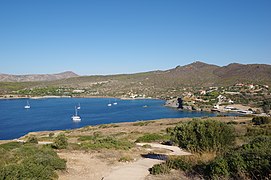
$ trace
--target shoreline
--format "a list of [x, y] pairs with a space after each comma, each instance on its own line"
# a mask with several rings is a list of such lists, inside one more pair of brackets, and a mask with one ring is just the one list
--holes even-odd
[[[144, 98], [142, 97], [138, 98], [122, 97], [106, 96], [40, 96], [24, 97], [16, 96], [10, 95], [11, 96], [9, 97], [0, 97], [0, 100], [5, 100], [22, 99], [41, 99], [58, 98], [114, 98], [124, 100], [146, 100], [150, 99], [148, 100], [154, 99], [158, 100], [162, 100], [164, 99], [155, 98], [147, 97], [149, 98]], [[2, 95], [5, 96], [9, 96], [9, 95]]]
[[[177, 123], [189, 121], [193, 119], [195, 119], [191, 117], [185, 117], [181, 118], [167, 118], [155, 119], [145, 120], [141, 120], [130, 122], [109, 123], [105, 124], [89, 125], [87, 125], [82, 127], [70, 129], [66, 129], [50, 130], [46, 130], [29, 132], [17, 138], [11, 139], [4, 139], [0, 140], [0, 144], [7, 142], [17, 141], [21, 141], [21, 140], [26, 138], [29, 135], [33, 135], [48, 134], [52, 132], [55, 133], [59, 133], [67, 131], [80, 131], [81, 129], [88, 128], [99, 128], [99, 126], [104, 125], [112, 126], [113, 127], [112, 125], [116, 125], [121, 126], [125, 125], [133, 127], [135, 123], [144, 122], [157, 123], [164, 122], [168, 121], [173, 124], [177, 122], [179, 122]], [[196, 117], [196, 118], [201, 119], [213, 119], [218, 120], [218, 119], [226, 122], [231, 120], [232, 121], [240, 121], [240, 120], [249, 118], [251, 117], [233, 116], [228, 116], [222, 117], [216, 116], [212, 117], [208, 117], [202, 116], [204, 117]]]

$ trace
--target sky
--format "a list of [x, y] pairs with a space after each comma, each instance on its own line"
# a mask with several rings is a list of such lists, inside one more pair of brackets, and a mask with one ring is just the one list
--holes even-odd
[[107, 74], [132, 73], [154, 70], [164, 70], [172, 68], [178, 65], [185, 65], [197, 61], [223, 66], [234, 62], [246, 64], [256, 63], [263, 64], [270, 64], [271, 60], [271, 0], [265, 0], [128, 0], [0, 0], [0, 73], [18, 74], [55, 73], [71, 70], [80, 75]]

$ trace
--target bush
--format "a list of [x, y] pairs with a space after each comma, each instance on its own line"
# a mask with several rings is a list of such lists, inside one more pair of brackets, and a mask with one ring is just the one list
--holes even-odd
[[26, 142], [29, 143], [31, 143], [38, 144], [38, 140], [36, 136], [32, 135], [30, 136], [29, 136]]
[[222, 177], [229, 176], [229, 169], [227, 161], [223, 158], [218, 158], [212, 162], [211, 163], [208, 167], [207, 169], [208, 173], [212, 178], [213, 179], [220, 179]]
[[252, 121], [254, 124], [254, 125], [258, 125], [267, 124], [271, 123], [271, 118], [269, 117], [257, 116], [253, 118]]
[[234, 130], [232, 126], [225, 123], [213, 120], [197, 120], [197, 119], [192, 121], [186, 122], [176, 126], [171, 133], [172, 137], [172, 140], [177, 142], [181, 148], [189, 149], [187, 150], [194, 152], [213, 151], [217, 152], [219, 151], [223, 151], [227, 148], [233, 145], [235, 137]]
[[258, 126], [250, 127], [247, 128], [246, 136], [251, 136], [255, 137], [261, 135], [265, 135], [270, 136], [271, 134], [271, 124], [265, 124], [267, 125], [262, 125]]
[[53, 148], [58, 149], [66, 149], [68, 145], [67, 139], [65, 135], [63, 134], [59, 134], [55, 139], [54, 143], [52, 145]]
[[161, 174], [165, 174], [170, 172], [171, 168], [166, 165], [168, 164], [164, 163], [161, 163], [163, 164], [156, 164], [151, 168], [149, 168], [149, 172], [154, 175]]
[[205, 172], [207, 176], [212, 179], [219, 177], [225, 177], [229, 176], [236, 179], [240, 179], [242, 177], [245, 179], [266, 179], [270, 178], [271, 172], [271, 137], [265, 136], [257, 137], [249, 143], [244, 145], [239, 148], [231, 150], [223, 156], [218, 157], [208, 165]]
[[153, 167], [149, 169], [150, 173], [155, 175], [158, 174], [164, 174], [169, 173], [171, 169], [181, 170], [186, 171], [191, 169], [192, 168], [192, 164], [188, 161], [181, 157], [182, 158], [172, 158], [167, 160], [166, 162], [159, 164], [154, 165]]
[[3, 156], [0, 156], [0, 179], [57, 179], [57, 174], [53, 171], [58, 170], [62, 170], [66, 168], [66, 161], [58, 157], [56, 153], [50, 148], [46, 147], [42, 147], [32, 144], [27, 144], [18, 146], [11, 149], [7, 151], [3, 147], [11, 146], [8, 142], [9, 145], [4, 145], [6, 144], [1, 145], [0, 149], [1, 155], [4, 154]]

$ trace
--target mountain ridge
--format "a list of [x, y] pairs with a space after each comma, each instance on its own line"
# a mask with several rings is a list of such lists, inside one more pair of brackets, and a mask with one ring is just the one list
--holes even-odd
[[31, 82], [38, 81], [51, 81], [61, 79], [76, 77], [80, 76], [71, 71], [64, 71], [64, 72], [53, 74], [32, 74], [18, 75], [8, 74], [0, 73], [0, 82], [26, 82], [33, 81]]
[[[94, 83], [102, 81], [108, 81], [110, 86], [120, 86], [116, 89], [121, 89], [122, 85], [126, 88], [140, 82], [142, 84], [146, 86], [156, 87], [160, 88], [169, 87], [200, 86], [218, 86], [231, 85], [239, 82], [262, 83], [271, 84], [271, 65], [267, 64], [246, 64], [232, 63], [225, 66], [220, 66], [212, 64], [208, 64], [200, 61], [194, 61], [196, 62], [166, 70], [156, 70], [152, 71], [129, 74], [102, 75], [80, 76], [70, 71], [66, 72], [52, 75], [58, 75], [58, 77], [48, 78], [49, 74], [40, 76], [46, 76], [42, 78], [28, 78], [27, 81], [40, 81], [45, 82], [43, 79], [47, 79], [45, 84], [52, 85], [84, 87], [90, 87]], [[2, 79], [0, 73], [0, 81], [5, 82], [11, 79]], [[22, 79], [15, 81], [10, 82], [22, 82]], [[24, 75], [28, 76], [32, 75]]]

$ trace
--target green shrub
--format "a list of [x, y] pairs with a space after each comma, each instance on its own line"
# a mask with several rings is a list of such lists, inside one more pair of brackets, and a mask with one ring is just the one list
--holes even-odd
[[213, 179], [220, 179], [221, 177], [225, 177], [229, 176], [229, 169], [227, 161], [223, 158], [218, 158], [216, 159], [212, 162], [210, 164], [207, 169], [208, 169], [208, 173], [212, 178]]
[[181, 170], [186, 171], [191, 169], [192, 167], [191, 163], [190, 163], [182, 158], [171, 158], [167, 160], [165, 161], [167, 162], [162, 162], [164, 163], [154, 165], [153, 167], [149, 169], [150, 173], [155, 175], [158, 174], [164, 174], [169, 173], [171, 169]]
[[182, 123], [176, 126], [171, 133], [172, 137], [172, 140], [177, 142], [181, 148], [189, 149], [188, 150], [193, 152], [214, 151], [223, 151], [227, 148], [233, 145], [235, 137], [234, 130], [232, 126], [225, 123], [213, 120], [196, 120], [191, 121]]
[[29, 143], [31, 143], [38, 144], [38, 140], [36, 136], [32, 135], [30, 136], [29, 136], [26, 142]]
[[252, 121], [254, 124], [254, 125], [258, 125], [267, 124], [271, 123], [271, 118], [269, 117], [259, 116], [257, 116], [253, 118]]
[[170, 172], [171, 168], [166, 165], [168, 164], [164, 163], [160, 163], [162, 164], [156, 164], [151, 168], [149, 170], [150, 173], [154, 175], [161, 174], [166, 174]]
[[8, 142], [10, 143], [0, 144], [0, 150], [2, 148], [9, 151], [10, 150], [21, 147], [23, 144], [24, 143], [16, 142]]
[[266, 179], [270, 178], [271, 170], [271, 137], [264, 136], [257, 137], [249, 143], [242, 146], [236, 149], [233, 149], [227, 153], [223, 156], [218, 157], [213, 161], [207, 165], [206, 172], [206, 176], [212, 179], [215, 179], [219, 177], [227, 177], [229, 176], [236, 179], [240, 179], [242, 177], [245, 179]]
[[66, 149], [68, 145], [67, 139], [65, 135], [63, 134], [59, 134], [55, 139], [54, 143], [52, 145], [53, 148], [58, 149]]
[[54, 135], [54, 134], [53, 132], [49, 133], [48, 137], [49, 136], [51, 139]]
[[252, 127], [248, 127], [247, 130], [246, 134], [244, 135], [248, 136], [252, 136], [255, 137], [261, 135], [265, 135], [270, 136], [271, 134], [271, 124], [266, 124], [264, 125], [256, 126]]
[[[0, 155], [0, 179], [55, 179], [58, 177], [54, 170], [62, 170], [66, 168], [66, 161], [58, 157], [56, 152], [55, 152], [50, 148], [29, 143], [15, 147], [15, 146], [7, 151], [3, 148], [0, 148], [0, 152], [3, 156]], [[5, 146], [3, 144], [2, 146], [6, 147], [11, 145], [10, 144]]]

